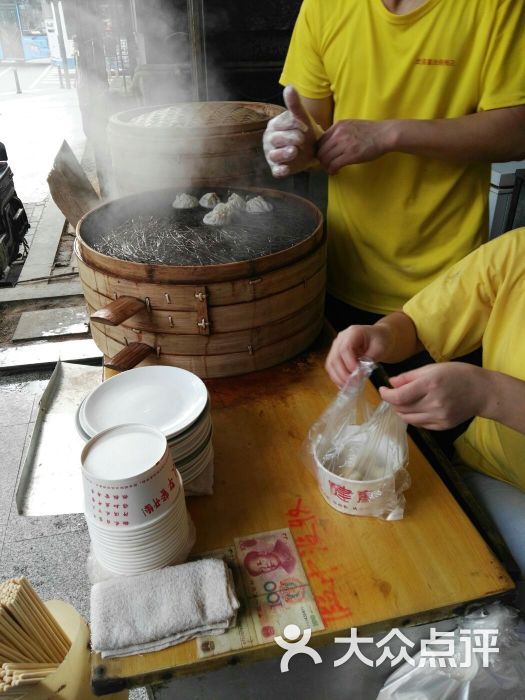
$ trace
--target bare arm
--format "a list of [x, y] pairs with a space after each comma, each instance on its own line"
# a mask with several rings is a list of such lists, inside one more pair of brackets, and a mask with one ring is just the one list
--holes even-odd
[[435, 430], [441, 430], [453, 427], [474, 416], [478, 416], [496, 421], [525, 434], [525, 382], [505, 374], [462, 362], [445, 362], [418, 368], [389, 379], [393, 388], [380, 387], [380, 391], [382, 398], [392, 404], [398, 414], [407, 423]]
[[525, 159], [525, 105], [486, 111], [453, 119], [423, 120], [400, 120], [394, 122], [392, 150], [446, 160], [465, 162], [479, 161], [488, 162], [499, 162]]
[[332, 96], [322, 99], [314, 99], [301, 97], [302, 103], [317, 124], [325, 131], [331, 126], [332, 122], [334, 105]]
[[322, 166], [332, 174], [347, 165], [370, 161], [391, 152], [400, 152], [454, 162], [497, 162], [525, 158], [525, 105], [492, 110], [450, 119], [421, 120], [413, 119], [373, 121], [363, 120], [341, 120], [328, 129], [319, 142], [318, 157]]
[[486, 385], [485, 399], [480, 409], [479, 416], [497, 421], [525, 435], [525, 382], [500, 372], [483, 370], [486, 374], [485, 387]]

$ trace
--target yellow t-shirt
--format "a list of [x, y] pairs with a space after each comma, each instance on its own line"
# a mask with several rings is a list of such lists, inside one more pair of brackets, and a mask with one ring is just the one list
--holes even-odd
[[[482, 246], [458, 263], [404, 305], [403, 310], [414, 322], [420, 339], [436, 361], [446, 361], [466, 354], [483, 344], [483, 367], [525, 380], [525, 227], [505, 234]], [[470, 424], [466, 432], [456, 440], [455, 447], [461, 459], [468, 465], [491, 476], [513, 484], [525, 491], [525, 435], [492, 420], [476, 417]]]
[[[408, 15], [394, 15], [384, 8], [382, 0], [304, 0], [292, 37], [280, 83], [295, 85], [302, 96], [316, 99], [333, 96], [335, 105], [334, 122], [342, 119], [453, 118], [481, 111], [525, 103], [525, 8], [524, 0], [431, 0]], [[490, 165], [486, 164], [457, 164], [400, 153], [390, 153], [372, 162], [348, 166], [329, 179], [328, 229], [329, 237], [328, 285], [330, 293], [343, 301], [369, 311], [384, 313], [395, 310], [447, 268], [486, 240], [488, 221], [487, 205]]]

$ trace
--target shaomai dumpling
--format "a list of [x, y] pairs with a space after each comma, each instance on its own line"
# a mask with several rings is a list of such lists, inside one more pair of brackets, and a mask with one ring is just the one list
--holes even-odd
[[236, 193], [232, 193], [228, 199], [227, 203], [233, 210], [237, 210], [241, 211], [245, 210], [246, 206], [246, 202], [241, 196]]
[[203, 208], [213, 209], [216, 205], [220, 203], [220, 199], [218, 195], [214, 192], [205, 193], [200, 199], [199, 203]]
[[178, 193], [175, 198], [171, 206], [176, 209], [189, 209], [194, 208], [198, 206], [199, 202], [197, 198], [189, 194], [185, 193]]
[[203, 223], [210, 225], [226, 225], [231, 221], [232, 217], [232, 211], [231, 207], [227, 204], [223, 203], [219, 203], [209, 212], [205, 215], [203, 219]]
[[272, 211], [273, 207], [272, 204], [260, 196], [256, 196], [248, 200], [246, 204], [246, 212], [251, 213], [263, 213]]

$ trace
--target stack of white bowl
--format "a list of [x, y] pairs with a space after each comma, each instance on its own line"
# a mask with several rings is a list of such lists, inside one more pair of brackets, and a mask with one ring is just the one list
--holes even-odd
[[132, 575], [185, 561], [194, 541], [194, 529], [186, 509], [182, 480], [174, 466], [164, 435], [151, 426], [136, 424], [124, 424], [99, 433], [86, 444], [81, 455], [85, 508], [85, 514], [95, 558], [104, 569], [113, 575]]
[[201, 379], [189, 371], [176, 367], [155, 365], [131, 369], [108, 379], [88, 394], [79, 407], [77, 414], [77, 427], [83, 438], [87, 440], [104, 430], [124, 423], [138, 423], [150, 425], [160, 430], [166, 438], [175, 464], [182, 478], [187, 496], [212, 493], [213, 477], [213, 464], [212, 425], [208, 392]]

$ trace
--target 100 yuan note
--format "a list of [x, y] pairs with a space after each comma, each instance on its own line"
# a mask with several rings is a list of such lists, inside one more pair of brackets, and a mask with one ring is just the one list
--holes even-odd
[[286, 528], [281, 530], [270, 531], [235, 539], [236, 556], [241, 569], [246, 590], [249, 597], [262, 596], [268, 596], [273, 593], [272, 600], [277, 601], [276, 596], [280, 595], [286, 597], [293, 588], [308, 586], [308, 580], [305, 573], [290, 530]]
[[222, 635], [201, 637], [197, 640], [197, 652], [199, 657], [211, 656], [271, 642], [275, 636], [282, 635], [287, 624], [295, 624], [301, 629], [322, 630], [324, 626], [305, 574], [290, 531], [285, 529], [242, 537], [235, 541], [235, 547], [228, 547], [201, 555], [219, 557], [225, 560], [233, 572], [237, 597], [241, 605], [237, 617], [237, 625]]
[[282, 634], [287, 624], [295, 624], [301, 629], [309, 628], [313, 631], [323, 629], [324, 626], [306, 576], [290, 530], [286, 528], [235, 539], [236, 558], [241, 570], [244, 587], [247, 593], [249, 608], [259, 643], [269, 642], [275, 636]]

